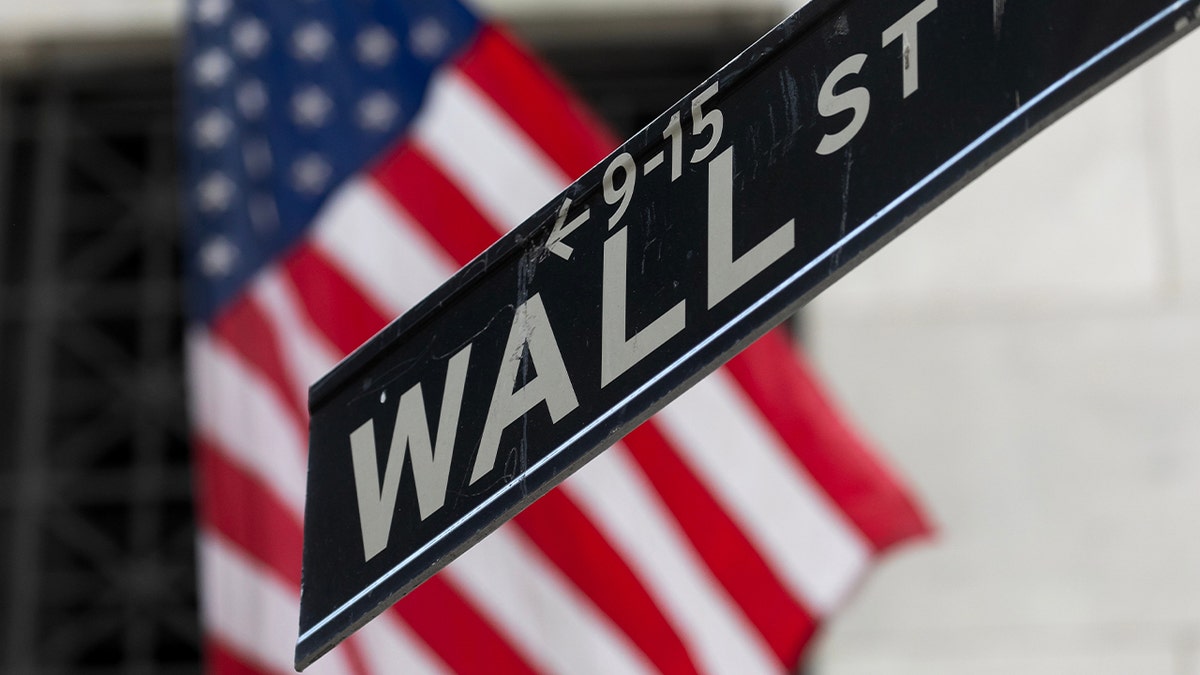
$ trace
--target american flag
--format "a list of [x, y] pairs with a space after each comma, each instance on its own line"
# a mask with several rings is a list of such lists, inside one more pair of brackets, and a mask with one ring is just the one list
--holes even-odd
[[[306, 463], [306, 388], [345, 356], [601, 159], [616, 145], [611, 137], [511, 38], [455, 0], [193, 0], [182, 66], [186, 110], [189, 300], [188, 349], [198, 493], [203, 621], [209, 672], [290, 673], [297, 625]], [[765, 673], [792, 671], [819, 622], [840, 606], [882, 551], [927, 529], [904, 489], [840, 420], [782, 335], [772, 332], [317, 662], [311, 671], [346, 673], [666, 672]]]

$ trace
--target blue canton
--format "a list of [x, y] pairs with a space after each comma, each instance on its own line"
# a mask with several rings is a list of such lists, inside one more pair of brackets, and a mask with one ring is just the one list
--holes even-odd
[[305, 233], [325, 200], [336, 187], [397, 141], [420, 107], [433, 73], [466, 46], [478, 31], [479, 20], [456, 0], [193, 0], [188, 7], [189, 28], [182, 66], [188, 170], [184, 191], [189, 221], [185, 254], [189, 280], [189, 310], [194, 320], [208, 321], [260, 270], [296, 243]]

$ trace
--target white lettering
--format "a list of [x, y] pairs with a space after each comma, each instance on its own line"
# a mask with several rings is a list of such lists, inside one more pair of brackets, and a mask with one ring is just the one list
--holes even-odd
[[[544, 401], [548, 408], [552, 421], [556, 423], [578, 406], [578, 401], [540, 295], [536, 294], [517, 308], [505, 349], [471, 477], [473, 484], [494, 468], [502, 431]], [[536, 375], [519, 390], [514, 391], [526, 351]]]
[[[636, 165], [630, 153], [621, 153], [610, 164], [606, 170], [603, 180], [603, 189], [605, 201], [611, 205], [620, 203], [617, 211], [610, 217], [609, 224], [610, 229], [616, 226], [626, 212], [634, 193], [637, 174]], [[615, 175], [618, 168], [623, 172], [623, 180], [618, 188], [615, 183]]]
[[[682, 161], [683, 137], [681, 121], [681, 113], [675, 112], [671, 118], [667, 127], [664, 131], [663, 136], [664, 140], [669, 140], [671, 149], [671, 181], [673, 182], [682, 176]], [[649, 172], [649, 166], [647, 166], [645, 171]]]
[[699, 136], [703, 134], [705, 129], [711, 128], [712, 132], [708, 142], [705, 146], [695, 151], [691, 159], [692, 164], [704, 161], [716, 148], [720, 142], [723, 132], [723, 112], [718, 109], [705, 113], [702, 106], [718, 93], [719, 83], [715, 82], [695, 98], [691, 104], [693, 127], [693, 134]]
[[708, 246], [708, 309], [712, 308], [795, 247], [795, 220], [789, 221], [739, 258], [733, 257], [733, 148], [728, 148], [709, 163]]
[[402, 395], [400, 399], [382, 483], [379, 479], [373, 419], [369, 420], [350, 435], [351, 453], [363, 541], [365, 560], [369, 560], [387, 547], [405, 455], [411, 454], [420, 516], [422, 520], [441, 508], [445, 500], [449, 469], [452, 458], [471, 347], [469, 345], [450, 360], [443, 395], [436, 442], [432, 443], [421, 385], [417, 384]]
[[903, 97], [907, 98], [919, 89], [918, 48], [918, 25], [920, 21], [937, 9], [937, 0], [925, 0], [894, 24], [883, 31], [882, 36], [882, 46], [885, 47], [901, 37], [903, 85]]
[[834, 93], [837, 84], [847, 76], [859, 74], [867, 59], [867, 54], [857, 54], [848, 58], [835, 67], [822, 86], [818, 96], [818, 112], [824, 117], [831, 117], [848, 110], [853, 110], [853, 117], [848, 125], [838, 133], [825, 135], [815, 151], [821, 155], [829, 155], [841, 149], [851, 141], [861, 130], [868, 116], [870, 103], [870, 93], [865, 87], [858, 87], [839, 94]]

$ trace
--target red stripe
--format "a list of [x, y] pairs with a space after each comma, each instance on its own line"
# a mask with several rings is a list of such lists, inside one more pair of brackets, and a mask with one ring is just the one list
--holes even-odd
[[730, 517], [663, 434], [656, 428], [652, 419], [629, 434], [624, 440], [632, 455], [707, 567], [763, 638], [782, 663], [790, 666], [797, 663], [801, 651], [815, 629], [815, 620], [766, 563], [738, 525]]
[[204, 646], [205, 666], [205, 672], [211, 675], [273, 675], [273, 671], [262, 669], [252, 665], [228, 649], [210, 633], [206, 637]]
[[255, 558], [299, 589], [301, 579], [301, 559], [302, 535], [297, 517], [258, 479], [249, 475], [229, 460], [228, 455], [218, 445], [199, 434], [193, 439], [194, 459], [199, 475], [199, 511], [202, 522], [216, 530], [238, 547], [253, 554]]
[[[266, 566], [299, 589], [302, 533], [300, 519], [256, 480], [228, 461], [216, 445], [198, 437], [195, 442], [201, 475], [200, 511], [203, 524], [216, 530], [251, 558]], [[491, 625], [451, 587], [436, 576], [413, 592], [392, 609], [454, 670], [461, 673], [527, 673], [533, 670]], [[340, 648], [355, 672], [368, 672], [360, 648], [352, 640], [342, 643], [348, 648]]]
[[812, 376], [782, 332], [777, 330], [770, 333], [728, 363], [726, 367], [747, 395], [809, 473], [873, 545], [876, 551], [882, 551], [906, 539], [928, 535], [930, 530], [921, 513], [894, 473], [884, 466], [852, 431], [818, 388]]
[[[204, 651], [205, 663], [205, 672], [209, 675], [286, 675], [270, 669], [265, 669], [255, 665], [222, 644], [219, 638], [210, 634], [205, 637]], [[352, 672], [356, 675], [368, 675], [369, 671], [361, 661], [360, 648], [351, 637], [334, 649], [346, 658]]]
[[269, 319], [250, 295], [243, 294], [215, 319], [212, 326], [212, 333], [249, 364], [255, 368], [278, 394], [301, 429], [306, 429], [308, 420], [306, 402], [298, 397], [297, 390], [293, 385], [290, 373], [281, 356], [279, 345], [284, 336], [280, 336]]
[[663, 673], [692, 673], [697, 672], [685, 646], [630, 568], [605, 538], [561, 489], [556, 488], [519, 514], [514, 520], [528, 537], [570, 580], [583, 593], [623, 631]]
[[476, 41], [458, 62], [459, 69], [493, 100], [571, 178], [580, 176], [604, 158], [618, 143], [578, 100], [567, 93], [567, 89], [544, 70], [542, 66], [499, 30], [493, 27], [484, 27]]
[[435, 575], [399, 601], [393, 609], [430, 648], [456, 673], [463, 675], [480, 674], [532, 673], [537, 672], [475, 608], [439, 575]]
[[[196, 444], [201, 475], [202, 518], [245, 552], [299, 588], [302, 535], [300, 520], [257, 479], [249, 476], [233, 464], [217, 446], [198, 438]], [[458, 673], [527, 673], [533, 670], [491, 625], [451, 588], [436, 576], [411, 594], [394, 610]], [[356, 347], [385, 324], [381, 314], [374, 311], [333, 265], [311, 247], [302, 246], [290, 257], [285, 269], [307, 304], [306, 308], [319, 328], [343, 352]], [[355, 672], [366, 672], [364, 661], [356, 646], [342, 650]], [[345, 322], [318, 322], [318, 318], [345, 315], [348, 303], [359, 319]], [[320, 308], [322, 291], [339, 300], [338, 304]], [[470, 635], [470, 648], [464, 645], [463, 635]], [[270, 333], [270, 326], [258, 326], [263, 332]], [[306, 287], [318, 284], [317, 293]], [[418, 613], [404, 610], [418, 607]], [[338, 312], [328, 311], [334, 305]]]
[[402, 144], [383, 158], [370, 172], [376, 182], [453, 258], [461, 264], [468, 262], [496, 241], [499, 233], [475, 207], [470, 199], [438, 169], [428, 157], [413, 145]]
[[369, 675], [370, 671], [363, 654], [363, 647], [354, 636], [350, 636], [335, 647], [333, 652], [340, 652], [345, 659], [350, 671], [355, 675]]
[[[286, 675], [270, 669], [264, 669], [251, 663], [222, 644], [220, 639], [211, 634], [206, 635], [204, 648], [205, 672], [209, 675]], [[353, 675], [369, 675], [370, 671], [363, 661], [360, 647], [352, 637], [337, 645], [331, 653], [340, 653], [345, 659]]]
[[387, 312], [373, 306], [365, 294], [346, 278], [338, 268], [310, 244], [303, 244], [295, 249], [284, 262], [284, 279], [292, 283], [312, 323], [345, 355], [351, 352], [384, 327], [392, 319]]

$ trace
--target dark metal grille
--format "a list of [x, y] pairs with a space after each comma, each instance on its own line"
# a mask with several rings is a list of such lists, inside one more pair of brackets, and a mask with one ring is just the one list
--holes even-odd
[[194, 531], [181, 369], [175, 121], [170, 70], [160, 69], [49, 75], [10, 83], [0, 93], [0, 317], [0, 375], [4, 382], [0, 412], [0, 527], [7, 545], [0, 558], [5, 673], [195, 671], [199, 655], [193, 555]]

